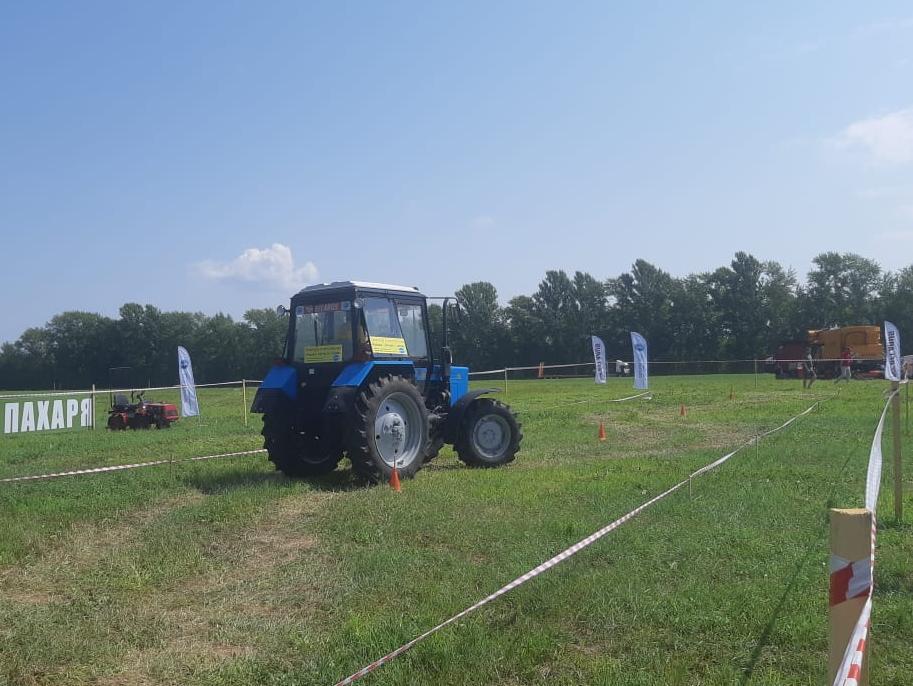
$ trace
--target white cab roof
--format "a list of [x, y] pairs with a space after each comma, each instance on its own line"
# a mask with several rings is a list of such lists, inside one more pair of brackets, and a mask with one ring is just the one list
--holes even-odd
[[402, 292], [413, 294], [419, 294], [417, 287], [359, 281], [338, 281], [336, 282], [316, 284], [304, 288], [299, 292], [308, 293], [324, 290], [333, 290], [343, 288], [360, 288]]

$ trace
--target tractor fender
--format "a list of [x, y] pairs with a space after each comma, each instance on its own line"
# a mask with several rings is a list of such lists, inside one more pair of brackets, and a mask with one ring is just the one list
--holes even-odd
[[251, 408], [251, 413], [272, 414], [283, 406], [289, 406], [297, 399], [297, 384], [298, 376], [295, 368], [287, 365], [278, 365], [271, 368], [256, 392]]
[[334, 415], [343, 415], [348, 413], [354, 404], [356, 397], [368, 384], [372, 383], [382, 376], [391, 375], [400, 375], [413, 382], [416, 376], [415, 364], [411, 361], [378, 361], [358, 362], [347, 365], [334, 381], [329, 390], [322, 409], [323, 413]]
[[459, 429], [463, 418], [466, 412], [477, 399], [481, 396], [490, 394], [500, 392], [500, 389], [494, 388], [492, 389], [480, 389], [469, 391], [462, 395], [453, 406], [449, 409], [445, 423], [443, 433], [445, 443], [452, 444], [457, 440]]

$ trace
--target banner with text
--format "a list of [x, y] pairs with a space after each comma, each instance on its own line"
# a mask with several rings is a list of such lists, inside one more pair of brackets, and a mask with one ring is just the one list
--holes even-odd
[[606, 359], [605, 354], [605, 345], [600, 337], [593, 335], [591, 337], [593, 352], [595, 363], [595, 383], [599, 384], [603, 384], [607, 383]]
[[52, 400], [17, 402], [4, 402], [3, 434], [7, 434], [78, 428], [91, 428], [93, 424], [93, 398], [86, 397], [81, 399], [71, 398], [61, 398]]
[[638, 333], [632, 332], [630, 333], [633, 351], [635, 384], [634, 389], [648, 389], [648, 354], [647, 341]]
[[178, 346], [178, 360], [182, 407], [182, 416], [186, 417], [193, 416], [198, 416], [200, 413], [194, 380], [190, 357], [188, 352], [184, 347]]
[[892, 322], [884, 321], [885, 337], [885, 379], [893, 381], [901, 381], [901, 373], [900, 337], [896, 326]]

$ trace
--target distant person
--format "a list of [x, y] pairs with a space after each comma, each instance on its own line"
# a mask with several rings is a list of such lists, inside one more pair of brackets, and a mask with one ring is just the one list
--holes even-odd
[[811, 348], [806, 348], [805, 358], [803, 362], [803, 388], [808, 388], [809, 390], [817, 377], [815, 369], [814, 358], [813, 359]]
[[835, 380], [835, 384], [839, 383], [840, 380], [844, 380], [848, 382], [851, 380], [852, 354], [848, 347], [842, 350], [840, 362], [840, 375]]
[[905, 381], [913, 378], [913, 355], [909, 355], [902, 358], [902, 377]]

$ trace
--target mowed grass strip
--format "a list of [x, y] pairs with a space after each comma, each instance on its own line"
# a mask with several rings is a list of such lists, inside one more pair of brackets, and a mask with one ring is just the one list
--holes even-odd
[[[827, 647], [827, 507], [860, 505], [869, 446], [885, 384], [855, 382], [833, 397], [834, 385], [821, 383], [805, 393], [799, 383], [749, 376], [653, 378], [654, 399], [606, 403], [632, 393], [629, 380], [613, 380], [604, 388], [583, 380], [510, 382], [506, 396], [524, 423], [524, 447], [515, 463], [500, 470], [468, 470], [447, 449], [398, 494], [385, 487], [358, 489], [344, 469], [323, 480], [293, 482], [272, 472], [264, 456], [4, 486], [0, 492], [0, 677], [13, 684], [170, 684], [331, 683], [400, 645], [626, 512], [757, 433], [777, 426], [818, 399], [827, 399], [817, 411], [736, 456], [726, 465], [658, 504], [572, 559], [431, 638], [364, 682], [383, 684], [694, 684], [719, 683], [808, 684], [825, 682]], [[233, 391], [225, 390], [220, 409], [202, 407], [212, 438], [190, 420], [163, 432], [22, 435], [0, 446], [3, 475], [135, 461], [164, 448], [180, 456], [259, 447], [257, 418], [244, 428]], [[905, 523], [893, 523], [889, 475], [881, 500], [872, 684], [902, 684], [913, 669], [913, 589], [909, 489]], [[38, 465], [23, 461], [13, 450], [29, 442]], [[597, 441], [598, 422], [605, 421], [609, 441]]]

